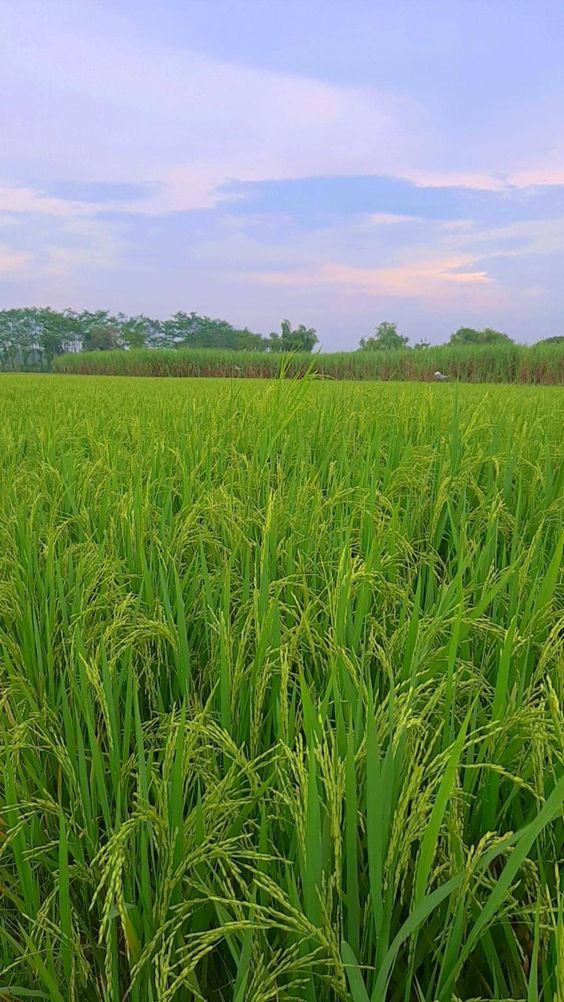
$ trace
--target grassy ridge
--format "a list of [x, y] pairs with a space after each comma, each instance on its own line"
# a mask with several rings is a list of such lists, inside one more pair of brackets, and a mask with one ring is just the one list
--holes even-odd
[[224, 1002], [389, 1002], [563, 998], [563, 889], [555, 866], [563, 851], [563, 631], [564, 390], [527, 387], [373, 386], [311, 382], [158, 381], [7, 376], [0, 379], [0, 643], [0, 994], [7, 999], [102, 1000]]
[[338, 379], [367, 380], [431, 380], [436, 369], [448, 374], [451, 378], [465, 382], [491, 382], [553, 384], [564, 384], [564, 348], [560, 345], [542, 345], [531, 347], [515, 345], [464, 347], [443, 346], [420, 351], [362, 352], [289, 356], [259, 352], [214, 351], [198, 349], [143, 350], [70, 354], [58, 357], [54, 361], [55, 371], [68, 373], [110, 375], [253, 377], [277, 377], [281, 372], [290, 377], [312, 370], [322, 375]]

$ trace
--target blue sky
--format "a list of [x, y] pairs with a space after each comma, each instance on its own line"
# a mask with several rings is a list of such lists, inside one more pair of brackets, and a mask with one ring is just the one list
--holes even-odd
[[268, 333], [285, 317], [316, 326], [325, 349], [351, 348], [381, 320], [394, 320], [412, 340], [444, 341], [458, 325], [495, 326], [524, 342], [564, 332], [564, 3], [554, 0], [440, 0], [337, 0], [135, 0], [16, 0], [3, 5], [0, 39], [0, 308], [31, 304], [144, 312], [158, 316], [193, 309]]

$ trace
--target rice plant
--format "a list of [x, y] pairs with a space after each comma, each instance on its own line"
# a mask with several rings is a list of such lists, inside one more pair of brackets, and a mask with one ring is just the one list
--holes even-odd
[[448, 1002], [456, 1000], [564, 999], [563, 774], [564, 602], [564, 389], [523, 386], [393, 385], [305, 380], [166, 380], [8, 375], [0, 387], [0, 998], [118, 1002], [275, 1002]]

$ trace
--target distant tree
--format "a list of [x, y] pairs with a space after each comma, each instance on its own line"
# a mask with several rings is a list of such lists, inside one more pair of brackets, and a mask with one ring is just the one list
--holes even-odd
[[306, 352], [310, 353], [318, 342], [317, 334], [315, 329], [309, 328], [302, 324], [293, 330], [289, 320], [283, 320], [281, 324], [281, 333], [271, 332], [267, 341], [267, 346], [271, 352], [288, 352], [293, 351]]
[[450, 336], [449, 343], [452, 344], [476, 344], [481, 343], [481, 332], [475, 329], [467, 327], [461, 327]]
[[86, 331], [82, 340], [82, 352], [114, 350], [120, 347], [119, 329], [108, 326], [93, 326]]
[[48, 308], [27, 307], [0, 311], [0, 368], [41, 368], [50, 367], [53, 357], [70, 349], [73, 336], [73, 324], [66, 311], [62, 313]]
[[263, 336], [251, 331], [246, 327], [242, 329], [237, 329], [234, 331], [237, 350], [262, 351], [266, 351], [268, 346], [267, 341]]
[[103, 310], [93, 311], [84, 310], [79, 313], [68, 311], [68, 315], [74, 330], [74, 348], [81, 351], [104, 350], [121, 346], [119, 331], [120, 319]]
[[538, 345], [545, 344], [560, 344], [564, 345], [564, 336], [554, 336], [539, 340], [536, 344]]
[[192, 312], [188, 314], [183, 311], [179, 311], [161, 325], [164, 339], [169, 346], [217, 349], [240, 350], [266, 350], [267, 345], [264, 338], [260, 335], [254, 333], [247, 328], [239, 329], [224, 320], [215, 319]]
[[481, 330], [466, 327], [462, 327], [452, 334], [449, 340], [449, 344], [454, 345], [484, 345], [498, 343], [514, 343], [506, 334], [491, 328], [485, 328]]
[[374, 335], [363, 338], [361, 337], [359, 350], [385, 350], [402, 349], [408, 347], [408, 338], [397, 333], [397, 323], [383, 322], [376, 327]]
[[37, 341], [45, 362], [49, 368], [55, 355], [63, 354], [67, 349], [69, 341], [72, 337], [72, 328], [68, 318], [63, 314], [47, 308], [36, 311]]
[[512, 339], [504, 333], [488, 327], [485, 327], [482, 332], [483, 344], [489, 344], [502, 342], [509, 343], [513, 343]]
[[0, 369], [50, 368], [54, 356], [69, 351], [111, 350], [117, 348], [168, 347], [185, 346], [190, 347], [267, 351], [268, 340], [246, 328], [238, 329], [226, 321], [179, 312], [164, 322], [142, 315], [128, 316], [122, 313], [114, 315], [105, 310], [77, 312], [71, 309], [58, 311], [47, 308], [25, 308], [0, 311]]
[[12, 309], [0, 311], [0, 367], [5, 370], [20, 368], [24, 367], [25, 361], [32, 346], [30, 342], [29, 331], [25, 329], [22, 319], [23, 310]]
[[431, 347], [430, 343], [427, 341], [422, 339], [415, 343], [414, 348], [414, 350], [418, 350], [427, 349]]
[[123, 346], [129, 349], [137, 349], [145, 347], [148, 341], [150, 335], [150, 331], [155, 322], [142, 315], [128, 317], [120, 313], [117, 318], [117, 326], [119, 339]]

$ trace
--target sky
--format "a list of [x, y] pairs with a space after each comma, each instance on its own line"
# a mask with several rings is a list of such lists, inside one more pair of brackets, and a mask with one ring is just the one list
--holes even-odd
[[119, 311], [165, 317], [179, 310], [195, 311], [267, 334], [285, 318], [316, 327], [324, 350], [352, 349], [383, 320], [394, 321], [412, 343], [421, 338], [440, 344], [459, 326], [492, 326], [525, 343], [564, 333], [564, 3], [558, 0], [196, 0], [0, 0], [0, 308], [30, 305]]

